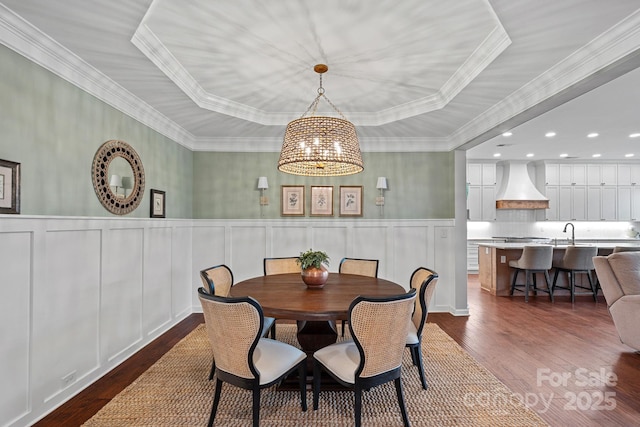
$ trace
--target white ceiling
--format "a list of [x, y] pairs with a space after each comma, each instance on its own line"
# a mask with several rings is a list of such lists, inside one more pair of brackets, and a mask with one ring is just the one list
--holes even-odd
[[[468, 158], [493, 158], [494, 151], [502, 151], [502, 159], [522, 159], [528, 152], [536, 153], [533, 159], [558, 158], [559, 150], [583, 159], [598, 151], [602, 159], [622, 157], [640, 142], [627, 137], [640, 129], [635, 107], [640, 91], [640, 71], [631, 71], [640, 65], [640, 2], [636, 0], [455, 0], [334, 0], [316, 1], [284, 0], [269, 2], [254, 0], [56, 0], [2, 0], [0, 7], [0, 42], [193, 150], [279, 151], [286, 123], [302, 114], [316, 95], [319, 82], [313, 66], [320, 62], [330, 66], [322, 81], [326, 96], [356, 125], [363, 151], [420, 151], [469, 149]], [[321, 114], [334, 114], [329, 105], [321, 105]], [[549, 129], [558, 133], [551, 141], [543, 136]], [[601, 135], [592, 141], [585, 136], [594, 131]], [[513, 130], [510, 138], [499, 136], [504, 130]]]

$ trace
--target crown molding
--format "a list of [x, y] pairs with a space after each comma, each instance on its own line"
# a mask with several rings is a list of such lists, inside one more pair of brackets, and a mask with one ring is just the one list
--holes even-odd
[[127, 115], [187, 148], [192, 149], [194, 137], [182, 127], [178, 125], [105, 75], [13, 12], [5, 6], [0, 3], [0, 39], [4, 45], [30, 60]]
[[[639, 9], [584, 46], [531, 81], [460, 128], [449, 137], [452, 146], [459, 147], [492, 130], [541, 103], [569, 89], [573, 86], [640, 50], [640, 9]], [[478, 140], [475, 145], [484, 141]], [[485, 140], [489, 138], [496, 135], [490, 135]]]

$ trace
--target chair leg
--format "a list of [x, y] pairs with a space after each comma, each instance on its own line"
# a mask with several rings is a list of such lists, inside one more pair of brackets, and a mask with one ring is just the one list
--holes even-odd
[[259, 427], [260, 407], [260, 388], [256, 380], [256, 383], [253, 388], [252, 392], [253, 398], [253, 427]]
[[403, 420], [404, 426], [409, 427], [409, 422], [405, 404], [403, 395], [401, 379], [402, 378], [398, 377], [394, 381], [397, 394], [398, 400]]
[[357, 427], [361, 427], [361, 417], [362, 395], [362, 389], [360, 385], [356, 383], [355, 388], [355, 402], [354, 406], [355, 426]]
[[342, 320], [342, 330], [341, 334], [343, 338], [344, 337], [346, 325], [346, 320]]
[[519, 269], [515, 269], [513, 278], [510, 293], [510, 295], [513, 295], [515, 289], [517, 277], [519, 272]]
[[537, 273], [536, 271], [532, 271], [531, 273], [532, 277], [533, 289], [534, 295], [538, 296], [537, 295]]
[[301, 407], [303, 412], [307, 410], [306, 387], [306, 360], [299, 364], [298, 371], [300, 391], [301, 393]]
[[568, 273], [570, 281], [570, 287], [571, 301], [572, 305], [575, 301], [575, 275], [573, 271], [569, 271]]
[[210, 371], [209, 380], [212, 380], [214, 376], [215, 372], [216, 364], [214, 359], [212, 363], [212, 366]]
[[528, 301], [529, 294], [529, 290], [530, 276], [531, 274], [529, 270], [525, 270], [525, 303], [529, 302]]
[[321, 370], [318, 362], [314, 359], [313, 374], [313, 409], [316, 410], [318, 409], [319, 399], [320, 386], [320, 382]]
[[210, 416], [208, 423], [208, 427], [212, 427], [215, 417], [217, 410], [218, 405], [220, 398], [221, 391], [222, 385], [222, 380], [218, 379], [217, 378], [216, 385], [213, 403]]
[[421, 345], [420, 341], [416, 347], [412, 347], [412, 353], [414, 352], [417, 363], [413, 363], [417, 366], [423, 389], [426, 390], [428, 389], [428, 385], [426, 380], [425, 375], [422, 358]]

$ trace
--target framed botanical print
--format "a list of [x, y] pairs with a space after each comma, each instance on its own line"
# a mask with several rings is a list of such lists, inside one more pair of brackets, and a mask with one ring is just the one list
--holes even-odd
[[340, 186], [340, 216], [362, 216], [363, 214], [362, 206], [363, 194], [363, 186]]
[[20, 213], [20, 163], [17, 163], [0, 159], [0, 214], [16, 214]]
[[311, 216], [333, 216], [333, 186], [311, 186], [310, 215]]
[[150, 216], [153, 218], [165, 218], [166, 213], [165, 210], [166, 206], [166, 202], [165, 191], [151, 189], [151, 209]]
[[305, 216], [305, 187], [302, 185], [295, 185], [291, 186], [283, 185], [281, 188], [281, 216]]

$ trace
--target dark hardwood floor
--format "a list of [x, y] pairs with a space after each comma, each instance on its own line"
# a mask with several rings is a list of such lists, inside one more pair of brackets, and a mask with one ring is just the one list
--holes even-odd
[[[524, 303], [524, 297], [494, 297], [481, 290], [476, 275], [470, 275], [468, 293], [470, 317], [457, 317], [442, 313], [431, 313], [427, 321], [436, 323], [476, 359], [512, 390], [515, 398], [522, 399], [546, 421], [552, 426], [629, 426], [640, 425], [640, 355], [620, 343], [601, 295], [596, 303], [589, 297], [577, 297], [575, 304], [571, 304], [568, 296], [557, 296], [553, 305], [544, 294], [529, 299], [529, 303]], [[97, 382], [36, 424], [36, 426], [78, 426], [87, 420], [194, 328], [204, 321], [202, 315], [194, 314], [163, 335]], [[488, 396], [470, 396], [469, 404], [500, 405]]]

